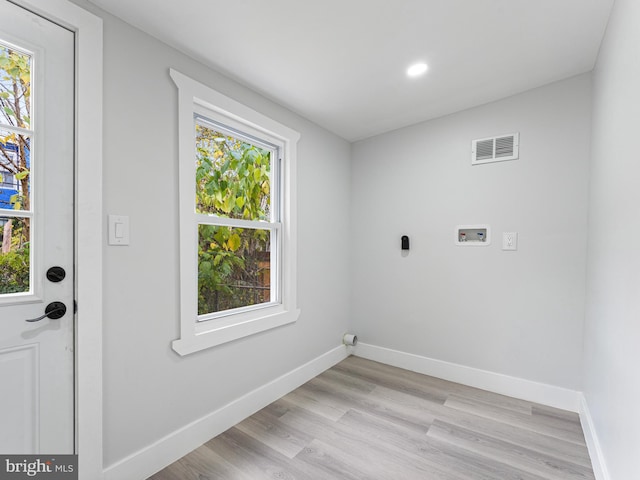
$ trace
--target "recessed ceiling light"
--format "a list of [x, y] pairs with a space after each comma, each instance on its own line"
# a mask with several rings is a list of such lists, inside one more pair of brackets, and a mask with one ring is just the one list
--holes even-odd
[[428, 67], [426, 63], [421, 62], [411, 65], [408, 69], [406, 74], [410, 77], [415, 77], [419, 76], [423, 74], [427, 71]]

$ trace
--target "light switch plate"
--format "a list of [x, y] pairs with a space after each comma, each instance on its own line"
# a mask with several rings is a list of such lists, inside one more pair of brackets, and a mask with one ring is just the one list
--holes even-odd
[[108, 244], [118, 246], [129, 245], [130, 238], [129, 233], [129, 217], [120, 215], [108, 215]]
[[502, 250], [511, 251], [517, 251], [518, 236], [517, 232], [503, 232], [503, 239]]

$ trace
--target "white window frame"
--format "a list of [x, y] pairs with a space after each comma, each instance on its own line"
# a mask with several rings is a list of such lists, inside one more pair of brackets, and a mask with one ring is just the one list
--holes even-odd
[[[172, 342], [172, 347], [179, 355], [185, 355], [271, 329], [295, 322], [299, 315], [296, 298], [296, 213], [295, 208], [296, 180], [296, 150], [299, 133], [189, 77], [171, 68], [169, 74], [178, 88], [178, 122], [180, 249], [180, 337]], [[198, 268], [197, 256], [198, 224], [202, 223], [202, 215], [195, 212], [195, 114], [207, 118], [239, 131], [267, 138], [278, 145], [280, 152], [280, 198], [279, 259], [277, 263], [279, 296], [278, 301], [260, 305], [256, 308], [236, 309], [206, 321], [199, 321], [197, 306]]]
[[270, 301], [226, 310], [198, 315], [198, 321], [216, 321], [218, 326], [236, 323], [234, 315], [241, 312], [264, 308], [280, 303], [281, 294], [281, 262], [282, 254], [281, 250], [282, 226], [281, 200], [280, 195], [282, 178], [280, 165], [284, 148], [284, 144], [281, 140], [254, 129], [245, 124], [233, 121], [197, 104], [194, 108], [195, 123], [257, 146], [270, 151], [270, 193], [271, 197], [270, 214], [268, 220], [252, 220], [222, 217], [212, 214], [195, 214], [199, 225], [224, 226], [234, 228], [243, 228], [267, 230], [271, 232], [270, 277]]

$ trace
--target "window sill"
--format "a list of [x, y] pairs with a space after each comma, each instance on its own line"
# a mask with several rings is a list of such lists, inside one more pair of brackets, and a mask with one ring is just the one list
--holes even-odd
[[174, 351], [183, 356], [249, 336], [258, 333], [295, 322], [299, 318], [300, 309], [290, 310], [285, 310], [281, 305], [235, 315], [236, 321], [230, 325], [222, 325], [214, 320], [199, 322], [194, 321], [190, 332], [183, 332], [180, 338], [172, 342], [172, 347]]

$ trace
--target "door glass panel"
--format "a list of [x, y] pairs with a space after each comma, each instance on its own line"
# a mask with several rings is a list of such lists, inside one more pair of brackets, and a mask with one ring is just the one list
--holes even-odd
[[31, 156], [30, 151], [31, 139], [27, 135], [19, 134], [0, 128], [0, 209], [21, 210], [27, 211], [31, 210], [30, 191], [30, 180]]
[[271, 231], [267, 229], [255, 229], [208, 225], [200, 224], [199, 229], [198, 266], [198, 315], [271, 302], [271, 257], [270, 253]]
[[0, 124], [4, 124], [25, 129], [30, 129], [31, 101], [31, 56], [0, 42]]
[[0, 295], [4, 294], [25, 293], [30, 291], [30, 219], [25, 217], [0, 217], [0, 241], [1, 245], [0, 256]]
[[20, 211], [31, 211], [31, 138], [28, 133], [31, 129], [31, 56], [0, 41], [0, 212], [5, 209], [5, 215], [0, 214], [0, 296], [9, 294], [30, 292], [31, 264], [31, 219], [27, 217], [7, 215], [7, 210]]

